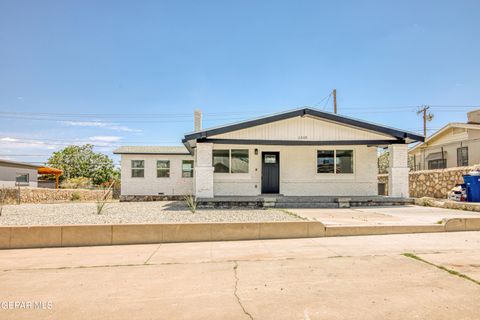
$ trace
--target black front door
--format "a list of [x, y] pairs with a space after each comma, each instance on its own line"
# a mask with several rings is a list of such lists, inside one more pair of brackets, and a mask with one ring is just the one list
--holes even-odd
[[279, 152], [262, 152], [262, 194], [270, 193], [274, 194], [279, 193]]

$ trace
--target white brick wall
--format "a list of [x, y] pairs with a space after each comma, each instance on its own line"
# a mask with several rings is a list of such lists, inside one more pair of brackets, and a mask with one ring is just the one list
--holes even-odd
[[[170, 195], [185, 195], [193, 193], [193, 178], [182, 178], [182, 160], [193, 160], [193, 157], [189, 155], [156, 155], [140, 154], [138, 155], [124, 154], [121, 157], [121, 195], [157, 195], [161, 194]], [[157, 160], [170, 160], [170, 178], [157, 178], [156, 164]], [[131, 160], [145, 160], [145, 169], [143, 178], [132, 178], [131, 173]]]
[[[259, 145], [255, 146], [243, 145], [227, 145], [215, 144], [213, 149], [249, 149], [249, 172], [244, 174], [213, 173], [214, 189], [214, 195], [261, 195], [261, 187], [262, 151], [280, 151], [280, 193], [289, 196], [342, 195], [378, 195], [377, 178], [377, 155], [375, 147], [357, 146], [320, 147], [316, 146], [271, 146]], [[317, 150], [322, 149], [354, 150], [354, 174], [317, 174]], [[255, 149], [258, 149], [258, 155], [255, 155]]]

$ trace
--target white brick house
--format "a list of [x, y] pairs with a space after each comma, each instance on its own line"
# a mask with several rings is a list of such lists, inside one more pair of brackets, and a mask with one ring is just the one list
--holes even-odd
[[407, 145], [412, 142], [423, 141], [424, 137], [413, 133], [309, 108], [302, 108], [228, 125], [207, 129], [201, 129], [201, 116], [196, 115], [196, 131], [184, 135], [182, 147], [121, 147], [113, 152], [121, 155], [122, 178], [122, 196], [148, 196], [193, 194], [201, 198], [212, 198], [216, 196], [255, 196], [265, 194], [281, 194], [287, 196], [377, 196], [377, 147], [388, 147], [390, 151], [390, 196], [408, 197], [408, 176]]

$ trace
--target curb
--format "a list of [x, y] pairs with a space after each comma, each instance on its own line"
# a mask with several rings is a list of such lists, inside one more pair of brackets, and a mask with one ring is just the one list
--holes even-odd
[[480, 218], [455, 218], [446, 220], [444, 224], [423, 225], [365, 226], [327, 226], [317, 221], [275, 222], [243, 223], [195, 223], [173, 224], [132, 224], [110, 225], [76, 225], [54, 226], [0, 226], [0, 249], [41, 248], [60, 247], [95, 246], [137, 244], [187, 242], [251, 240], [348, 236], [400, 234], [469, 231], [480, 231]]

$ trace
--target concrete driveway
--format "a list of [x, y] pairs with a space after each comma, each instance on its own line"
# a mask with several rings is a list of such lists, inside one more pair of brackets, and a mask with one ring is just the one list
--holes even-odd
[[480, 213], [459, 210], [430, 207], [416, 206], [410, 206], [367, 207], [359, 207], [344, 209], [287, 209], [298, 215], [307, 219], [320, 221], [326, 225], [350, 225], [354, 226], [363, 225], [416, 225], [435, 224], [443, 219], [450, 218], [455, 218], [480, 217]]
[[[10, 250], [0, 251], [0, 319], [360, 319], [478, 319], [478, 307], [480, 303], [480, 284], [473, 282], [480, 279], [480, 231], [451, 233], [250, 241], [188, 243], [176, 244]], [[21, 308], [23, 302], [44, 302], [45, 309]], [[464, 273], [467, 279], [440, 269], [428, 262]], [[415, 253], [422, 261], [402, 255], [407, 252]]]

